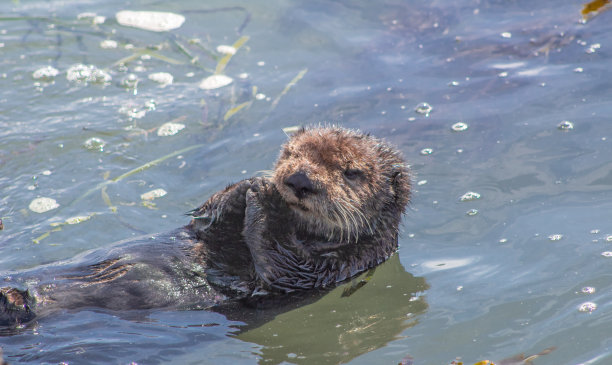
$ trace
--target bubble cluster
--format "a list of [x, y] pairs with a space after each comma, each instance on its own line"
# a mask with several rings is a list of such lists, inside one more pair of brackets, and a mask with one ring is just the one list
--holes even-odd
[[596, 310], [597, 308], [597, 304], [592, 302], [585, 302], [580, 305], [578, 309], [581, 312], [586, 312], [590, 313]]
[[37, 80], [48, 80], [52, 79], [59, 74], [59, 70], [51, 66], [47, 66], [39, 69], [33, 72], [32, 77]]
[[159, 136], [169, 136], [177, 134], [179, 131], [185, 128], [185, 125], [180, 123], [169, 122], [164, 124], [158, 129], [157, 134]]
[[35, 198], [29, 205], [28, 208], [32, 211], [36, 213], [42, 213], [58, 208], [59, 204], [54, 199], [45, 197]]
[[76, 64], [72, 66], [67, 70], [66, 75], [68, 81], [80, 83], [104, 83], [109, 82], [112, 78], [108, 73], [104, 71], [99, 69], [93, 65]]
[[583, 287], [581, 290], [582, 293], [587, 294], [591, 294], [595, 293], [596, 289], [594, 287], [590, 287], [586, 286], [588, 287]]
[[563, 235], [561, 234], [551, 234], [553, 235], [549, 235], [548, 237], [550, 241], [558, 241], [562, 239], [563, 237]]

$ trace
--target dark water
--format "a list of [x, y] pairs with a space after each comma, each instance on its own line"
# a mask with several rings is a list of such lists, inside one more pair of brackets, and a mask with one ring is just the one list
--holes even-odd
[[[582, 24], [579, 1], [315, 1], [287, 2], [27, 1], [0, 3], [0, 217], [5, 227], [0, 233], [0, 272], [16, 271], [63, 259], [131, 236], [170, 230], [187, 222], [183, 214], [229, 183], [270, 168], [286, 136], [281, 128], [326, 122], [364, 130], [397, 144], [413, 166], [415, 188], [411, 208], [404, 221], [400, 253], [377, 270], [322, 297], [307, 298], [302, 304], [261, 312], [157, 311], [107, 312], [91, 310], [60, 313], [0, 339], [5, 359], [12, 363], [174, 363], [241, 364], [311, 363], [395, 364], [412, 356], [415, 364], [446, 364], [460, 356], [467, 364], [556, 349], [532, 361], [536, 364], [612, 364], [612, 258], [601, 254], [612, 251], [612, 165], [611, 82], [612, 13], [604, 12]], [[113, 14], [123, 9], [167, 11], [185, 15], [186, 21], [179, 29], [158, 33], [118, 25]], [[233, 44], [243, 36], [250, 37], [228, 63], [223, 73], [235, 79], [231, 85], [209, 91], [197, 87], [217, 66], [216, 46]], [[65, 73], [76, 64], [93, 65], [113, 77], [105, 83], [68, 81]], [[44, 213], [34, 213], [27, 207], [37, 197], [53, 198], [60, 207]], [[159, 127], [170, 120], [185, 127], [173, 136], [158, 136]], [[164, 87], [147, 77], [156, 72], [172, 73], [175, 82]], [[50, 65], [60, 73], [46, 80], [33, 79], [33, 72]], [[155, 189], [164, 189], [168, 195], [144, 203], [140, 195]], [[101, 25], [77, 15], [90, 12], [107, 18]], [[428, 117], [413, 110], [423, 101], [434, 107]], [[91, 137], [105, 141], [103, 148], [84, 148]], [[54, 226], [76, 216], [90, 217], [79, 224]], [[159, 164], [122, 176], [135, 168], [164, 157]], [[466, 192], [480, 193], [480, 199], [459, 201]], [[123, 67], [115, 63], [140, 51], [146, 56], [135, 56]], [[597, 305], [591, 313], [578, 310], [587, 301]], [[118, 48], [101, 48], [103, 40], [116, 40]], [[557, 128], [563, 120], [574, 123], [571, 131]], [[468, 124], [465, 131], [451, 130], [458, 121]]]

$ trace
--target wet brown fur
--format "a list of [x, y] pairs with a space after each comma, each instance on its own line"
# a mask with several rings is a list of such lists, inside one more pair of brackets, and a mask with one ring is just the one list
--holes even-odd
[[[410, 185], [409, 172], [399, 152], [383, 141], [356, 131], [333, 127], [302, 129], [294, 135], [283, 146], [272, 177], [274, 184], [284, 199], [302, 219], [299, 223], [307, 228], [328, 238], [343, 241], [357, 241], [360, 234], [373, 234], [376, 229], [386, 229], [397, 225], [393, 221], [383, 227], [372, 226], [377, 222], [377, 217], [390, 205], [401, 207], [402, 213], [409, 200]], [[298, 172], [303, 172], [312, 182], [316, 191], [301, 200], [283, 183], [288, 177]], [[351, 170], [359, 171], [357, 178], [349, 179], [344, 173]]]
[[206, 308], [228, 300], [254, 301], [275, 295], [333, 286], [383, 262], [397, 250], [398, 226], [410, 197], [410, 179], [408, 167], [397, 150], [382, 140], [351, 130], [331, 126], [307, 128], [298, 131], [284, 144], [271, 176], [242, 180], [215, 194], [191, 213], [192, 219], [188, 225], [173, 231], [123, 242], [109, 249], [85, 253], [78, 259], [61, 265], [50, 265], [14, 275], [15, 283], [22, 283], [25, 290], [0, 287], [0, 326], [24, 323], [41, 314], [64, 308], [98, 307], [112, 310], [158, 308]]

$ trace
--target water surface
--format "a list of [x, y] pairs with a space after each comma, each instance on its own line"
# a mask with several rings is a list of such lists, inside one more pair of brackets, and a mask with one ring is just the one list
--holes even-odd
[[[610, 93], [611, 12], [604, 12], [582, 23], [580, 2], [533, 1], [278, 1], [260, 2], [57, 1], [4, 1], [0, 8], [0, 215], [5, 227], [0, 233], [0, 272], [18, 271], [63, 259], [125, 238], [173, 229], [188, 222], [184, 214], [227, 184], [271, 168], [286, 135], [281, 128], [330, 122], [370, 132], [399, 146], [414, 170], [414, 196], [402, 228], [399, 254], [376, 270], [328, 293], [269, 311], [130, 311], [121, 313], [92, 310], [59, 313], [0, 340], [5, 359], [12, 363], [166, 363], [245, 364], [308, 363], [393, 364], [412, 358], [415, 364], [447, 364], [460, 356], [465, 363], [535, 354], [554, 346], [553, 351], [534, 360], [535, 364], [606, 364], [611, 362], [611, 258], [601, 254], [612, 250], [612, 136]], [[158, 33], [118, 25], [113, 14], [124, 9], [174, 12], [186, 17], [179, 29]], [[216, 46], [233, 44], [245, 36], [249, 37], [222, 72], [235, 80], [231, 85], [209, 91], [198, 88], [201, 81], [213, 73], [221, 56]], [[66, 72], [77, 64], [93, 65], [113, 78], [106, 82], [69, 81]], [[53, 198], [60, 207], [44, 213], [33, 213], [27, 206], [37, 197]], [[172, 73], [174, 82], [164, 87], [147, 77], [156, 72]], [[157, 135], [161, 126], [169, 121], [185, 127], [169, 137]], [[49, 79], [33, 79], [33, 72], [49, 65], [60, 73]], [[168, 194], [147, 203], [140, 194], [163, 188]], [[415, 107], [425, 101], [434, 108], [428, 115], [415, 112]], [[90, 218], [78, 224], [55, 226], [77, 215]], [[126, 173], [165, 156], [158, 164], [122, 177]], [[597, 305], [592, 313], [578, 310], [587, 301]], [[107, 19], [98, 24], [82, 13], [94, 13]], [[479, 193], [479, 199], [460, 201], [467, 192]], [[100, 47], [107, 40], [117, 41], [117, 48]], [[460, 121], [468, 126], [461, 132], [451, 128]], [[571, 121], [573, 129], [559, 129], [562, 121]]]

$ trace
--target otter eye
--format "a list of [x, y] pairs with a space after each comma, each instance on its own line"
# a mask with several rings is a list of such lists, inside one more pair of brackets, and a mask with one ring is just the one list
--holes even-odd
[[358, 169], [353, 169], [349, 168], [344, 171], [344, 175], [347, 179], [351, 180], [355, 180], [361, 177], [363, 177], [363, 171], [362, 171]]

